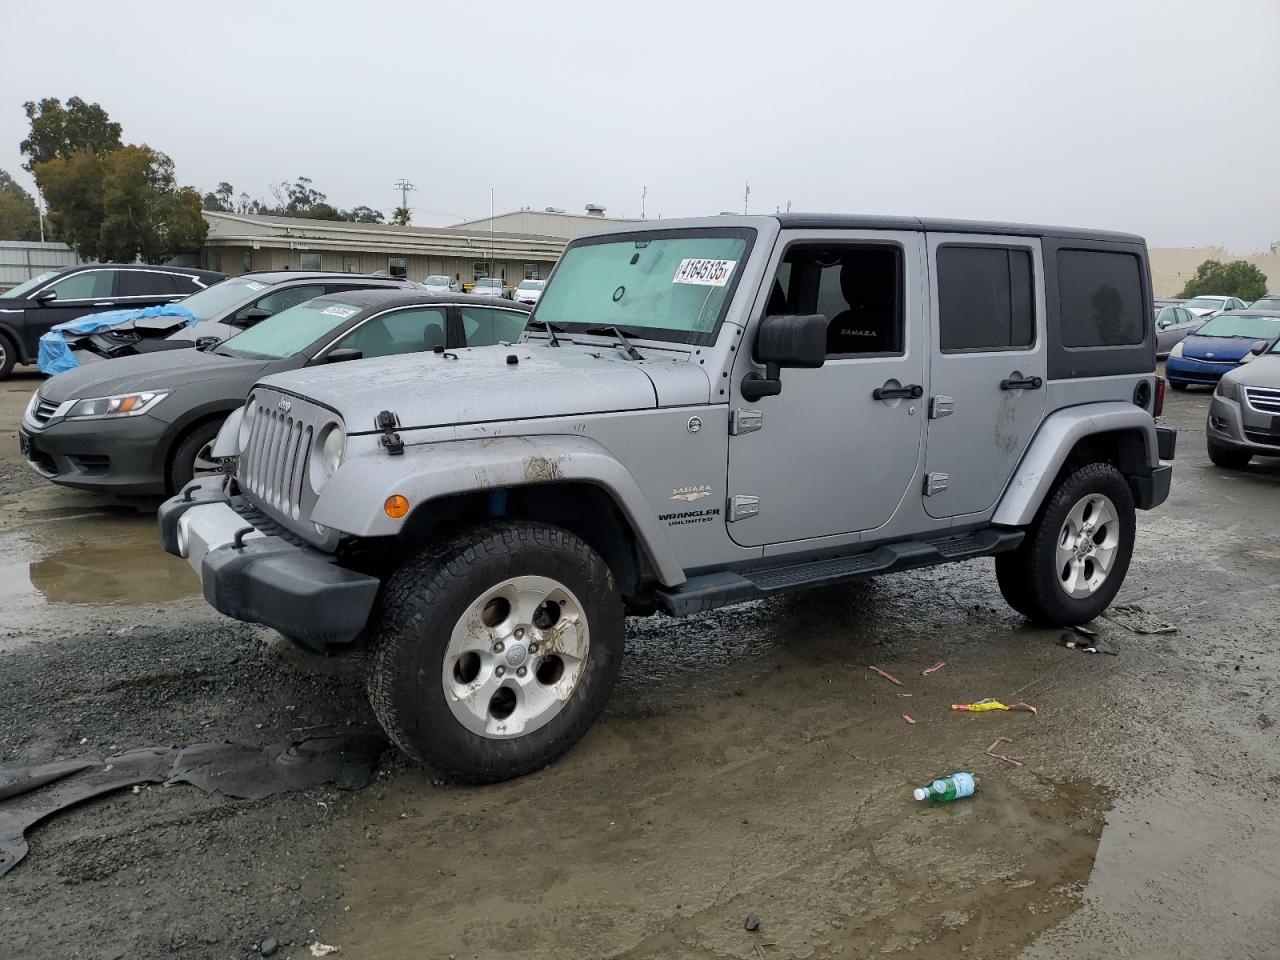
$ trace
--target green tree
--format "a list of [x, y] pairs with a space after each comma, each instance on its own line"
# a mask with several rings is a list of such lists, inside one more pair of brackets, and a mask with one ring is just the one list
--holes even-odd
[[234, 188], [229, 182], [220, 182], [215, 190], [204, 194], [202, 198], [202, 209], [220, 212], [235, 212]]
[[103, 158], [91, 149], [80, 149], [67, 156], [56, 157], [35, 165], [33, 172], [48, 205], [49, 218], [59, 238], [73, 246], [81, 258], [87, 260], [99, 260], [99, 245], [103, 214]]
[[39, 217], [35, 200], [4, 170], [0, 170], [0, 240], [23, 240], [32, 241], [40, 239]]
[[384, 215], [378, 210], [362, 205], [347, 211], [338, 211], [339, 219], [358, 223], [383, 223]]
[[1192, 278], [1186, 284], [1179, 296], [1183, 298], [1191, 298], [1202, 295], [1236, 296], [1247, 303], [1262, 297], [1267, 291], [1267, 277], [1256, 265], [1243, 261], [1232, 261], [1225, 264], [1217, 260], [1207, 260], [1200, 264]]
[[48, 98], [35, 102], [24, 102], [23, 108], [31, 125], [31, 135], [20, 143], [20, 151], [26, 159], [23, 167], [32, 173], [37, 165], [59, 158], [65, 158], [82, 149], [89, 149], [101, 154], [121, 147], [121, 125], [111, 121], [105, 110], [97, 103], [90, 104], [78, 97], [70, 97], [65, 106], [56, 98]]
[[409, 226], [411, 219], [411, 212], [409, 208], [405, 207], [397, 207], [394, 212], [391, 219], [392, 224], [400, 226]]

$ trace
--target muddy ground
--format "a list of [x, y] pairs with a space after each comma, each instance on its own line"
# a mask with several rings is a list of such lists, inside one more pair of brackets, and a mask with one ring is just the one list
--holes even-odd
[[[1168, 421], [1182, 430], [1173, 496], [1162, 509], [1140, 516], [1138, 551], [1120, 599], [1178, 627], [1176, 634], [1138, 634], [1109, 619], [1096, 625], [1119, 656], [1089, 655], [1058, 646], [1059, 632], [1027, 628], [1000, 600], [990, 560], [883, 578], [869, 584], [750, 604], [683, 621], [631, 620], [625, 672], [604, 718], [562, 763], [521, 781], [480, 789], [453, 787], [387, 753], [373, 787], [353, 794], [325, 788], [253, 802], [213, 798], [187, 786], [145, 788], [87, 804], [32, 830], [30, 856], [0, 882], [0, 955], [24, 958], [250, 958], [274, 940], [280, 957], [304, 957], [318, 940], [353, 958], [619, 958], [1030, 957], [1274, 956], [1280, 928], [1280, 705], [1276, 641], [1280, 463], [1228, 474], [1207, 464], [1201, 431], [1208, 394], [1170, 395]], [[0, 762], [102, 755], [124, 748], [224, 740], [258, 744], [328, 732], [373, 729], [358, 658], [307, 658], [269, 632], [219, 619], [198, 596], [194, 576], [155, 545], [154, 504], [53, 489], [19, 463], [13, 429], [38, 377], [23, 371], [0, 391]], [[910, 788], [956, 768], [981, 777], [980, 796], [949, 807], [922, 809]], [[947, 705], [989, 696], [1035, 703], [1040, 714], [954, 715]], [[983, 753], [996, 737], [1025, 766], [1013, 766]], [[866, 669], [872, 663], [902, 678], [898, 688]]]

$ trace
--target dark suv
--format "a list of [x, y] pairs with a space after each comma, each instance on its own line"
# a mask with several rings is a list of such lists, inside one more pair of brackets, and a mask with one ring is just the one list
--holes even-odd
[[187, 299], [181, 306], [197, 317], [197, 322], [171, 333], [164, 330], [107, 330], [67, 339], [80, 364], [177, 348], [189, 348], [197, 343], [206, 349], [281, 311], [324, 295], [356, 290], [418, 288], [412, 281], [381, 276], [326, 272], [275, 271], [246, 274], [229, 279]]
[[224, 274], [199, 269], [139, 264], [88, 263], [43, 273], [0, 295], [0, 380], [8, 378], [15, 363], [35, 363], [40, 337], [54, 325], [108, 310], [161, 305], [181, 300], [224, 279]]

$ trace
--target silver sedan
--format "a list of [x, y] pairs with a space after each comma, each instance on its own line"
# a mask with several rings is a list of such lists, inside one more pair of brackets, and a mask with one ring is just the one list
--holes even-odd
[[1157, 358], [1164, 358], [1168, 356], [1173, 347], [1204, 322], [1205, 318], [1197, 317], [1183, 306], [1167, 306], [1157, 311], [1155, 321], [1157, 336]]

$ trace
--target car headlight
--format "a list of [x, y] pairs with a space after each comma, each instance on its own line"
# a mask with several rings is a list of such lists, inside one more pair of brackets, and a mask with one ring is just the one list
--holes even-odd
[[169, 394], [164, 392], [144, 392], [98, 398], [79, 400], [74, 404], [66, 415], [66, 419], [110, 418], [141, 415], [152, 409]]
[[341, 424], [331, 423], [322, 430], [317, 447], [317, 455], [313, 460], [311, 481], [313, 489], [318, 492], [325, 482], [338, 470], [345, 456], [346, 438], [345, 431]]
[[1224, 377], [1219, 380], [1214, 392], [1219, 398], [1239, 402], [1239, 384], [1235, 381]]
[[1169, 353], [1169, 357], [1174, 358], [1181, 358], [1183, 355], [1183, 350], [1184, 344], [1181, 342], [1176, 343]]

